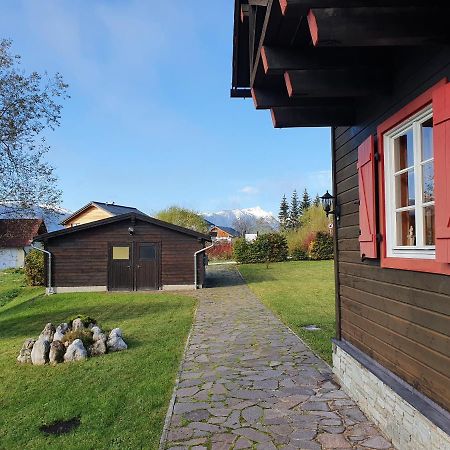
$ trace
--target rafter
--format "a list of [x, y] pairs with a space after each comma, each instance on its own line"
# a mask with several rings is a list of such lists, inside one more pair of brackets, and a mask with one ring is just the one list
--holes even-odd
[[[365, 49], [360, 49], [344, 48], [340, 49], [318, 48], [305, 48], [299, 49], [293, 48], [271, 47], [263, 46], [261, 50], [261, 58], [265, 74], [270, 76], [281, 74], [288, 70], [310, 70], [324, 68], [338, 68], [357, 67], [362, 65], [367, 66], [378, 64], [377, 58], [382, 54], [375, 49], [369, 52]], [[386, 51], [384, 55], [386, 58]]]
[[308, 24], [314, 46], [345, 46], [349, 47], [356, 46], [406, 46], [427, 45], [444, 41], [449, 37], [448, 16], [450, 8], [420, 7], [363, 7], [359, 8], [312, 8], [308, 14]]
[[289, 97], [359, 97], [383, 93], [386, 93], [389, 87], [386, 73], [380, 69], [376, 70], [373, 68], [346, 68], [344, 69], [326, 69], [304, 70], [292, 70], [285, 72], [284, 76]]
[[312, 127], [333, 126], [348, 126], [354, 123], [355, 114], [353, 106], [343, 106], [331, 104], [327, 106], [323, 105], [316, 107], [283, 107], [271, 109], [272, 120], [275, 128], [303, 127], [306, 126]]

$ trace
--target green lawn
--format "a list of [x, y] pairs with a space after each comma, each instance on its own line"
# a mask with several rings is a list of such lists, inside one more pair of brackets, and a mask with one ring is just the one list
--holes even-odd
[[[254, 293], [270, 308], [279, 316], [281, 320], [295, 331], [313, 350], [330, 364], [332, 355], [331, 340], [334, 336], [335, 332], [334, 274], [333, 269], [333, 261], [292, 261], [272, 264], [267, 269], [265, 264], [250, 264], [237, 266]], [[318, 331], [306, 331], [302, 327], [312, 324], [316, 325], [322, 329]]]
[[[79, 293], [44, 296], [41, 288], [20, 288], [19, 294], [0, 309], [0, 449], [81, 449], [140, 449], [157, 449], [165, 417], [184, 346], [193, 318], [195, 299], [186, 296], [167, 294], [133, 294]], [[84, 362], [60, 364], [54, 367], [16, 364], [16, 358], [24, 340], [29, 337], [37, 337], [47, 321], [56, 324], [77, 313], [87, 314], [97, 319], [104, 328], [121, 327], [129, 350], [90, 359]], [[77, 416], [81, 419], [80, 427], [68, 434], [59, 436], [46, 436], [39, 431], [39, 426], [61, 419], [66, 420]], [[11, 273], [0, 273], [0, 297], [9, 290], [22, 284], [22, 276]]]

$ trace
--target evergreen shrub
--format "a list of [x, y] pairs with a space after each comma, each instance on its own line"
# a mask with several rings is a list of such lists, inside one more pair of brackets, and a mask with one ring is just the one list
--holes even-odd
[[328, 233], [324, 232], [317, 232], [315, 239], [311, 242], [310, 249], [310, 258], [313, 260], [324, 260], [333, 259], [333, 236]]

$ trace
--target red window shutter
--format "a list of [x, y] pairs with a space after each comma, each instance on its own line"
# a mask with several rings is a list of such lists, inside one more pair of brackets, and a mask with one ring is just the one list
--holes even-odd
[[435, 180], [435, 225], [436, 247], [436, 261], [443, 263], [450, 263], [450, 84], [446, 84], [434, 90], [433, 97], [434, 152]]
[[360, 253], [362, 258], [377, 258], [376, 221], [375, 192], [375, 168], [374, 145], [374, 137], [371, 136], [358, 147], [358, 162], [359, 192], [359, 218], [360, 234], [359, 238], [360, 246]]

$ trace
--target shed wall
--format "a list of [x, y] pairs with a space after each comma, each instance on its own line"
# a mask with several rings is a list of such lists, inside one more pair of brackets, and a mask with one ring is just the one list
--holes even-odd
[[[52, 285], [56, 287], [106, 286], [108, 282], [108, 248], [110, 243], [147, 242], [161, 242], [161, 285], [194, 285], [194, 252], [204, 247], [195, 237], [137, 220], [134, 227], [136, 233], [132, 236], [128, 233], [129, 221], [122, 221], [80, 231], [67, 235], [50, 239], [46, 245], [46, 249], [52, 253]], [[204, 270], [199, 269], [199, 283], [204, 283]]]
[[337, 231], [337, 263], [340, 303], [340, 336], [354, 345], [446, 409], [450, 411], [450, 276], [381, 268], [379, 260], [361, 260], [359, 250], [358, 177], [357, 170], [358, 146], [372, 134], [376, 137], [376, 127], [382, 122], [426, 90], [445, 77], [450, 78], [450, 63], [447, 50], [436, 50], [432, 52], [428, 49], [420, 54], [411, 50], [396, 60], [392, 71], [397, 74], [392, 95], [371, 103], [361, 103], [359, 110], [359, 125], [351, 128], [338, 127], [334, 129], [334, 157], [336, 189], [341, 215]]

